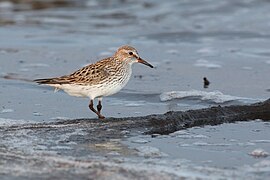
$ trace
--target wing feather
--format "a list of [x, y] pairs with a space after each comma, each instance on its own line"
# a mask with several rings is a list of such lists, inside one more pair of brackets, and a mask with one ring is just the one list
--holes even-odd
[[53, 78], [39, 79], [33, 80], [36, 82], [40, 84], [86, 84], [93, 85], [98, 84], [106, 79], [111, 75], [111, 71], [108, 68], [107, 64], [112, 62], [112, 57], [105, 59], [94, 64], [91, 64], [80, 69], [69, 75]]

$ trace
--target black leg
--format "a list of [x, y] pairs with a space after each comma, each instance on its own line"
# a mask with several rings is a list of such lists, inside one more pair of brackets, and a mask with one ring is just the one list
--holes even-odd
[[97, 106], [97, 109], [100, 114], [101, 112], [102, 106], [101, 101], [100, 99]]
[[99, 113], [101, 112], [96, 111], [96, 108], [95, 110], [93, 100], [90, 100], [89, 107], [89, 109], [93, 111], [94, 113], [98, 115], [99, 119], [103, 119], [106, 118]]

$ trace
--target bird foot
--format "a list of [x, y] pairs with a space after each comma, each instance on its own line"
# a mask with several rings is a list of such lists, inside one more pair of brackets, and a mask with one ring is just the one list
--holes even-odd
[[105, 119], [105, 117], [101, 115], [98, 115], [98, 118], [101, 119]]

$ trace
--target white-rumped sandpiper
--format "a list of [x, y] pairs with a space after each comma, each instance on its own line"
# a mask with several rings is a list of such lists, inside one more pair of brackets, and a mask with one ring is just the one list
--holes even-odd
[[[146, 61], [140, 58], [136, 49], [130, 46], [125, 45], [119, 48], [113, 56], [101, 60], [93, 64], [88, 65], [80, 69], [69, 75], [65, 75], [60, 77], [53, 78], [39, 79], [33, 80], [40, 84], [45, 84], [56, 88], [56, 90], [61, 89], [68, 93], [68, 94], [72, 96], [83, 97], [89, 97], [90, 99], [89, 107], [93, 112], [97, 114], [100, 119], [102, 119], [105, 117], [101, 113], [102, 106], [101, 103], [103, 97], [111, 95], [116, 93], [122, 89], [126, 85], [130, 78], [132, 73], [132, 64], [137, 63], [141, 63], [153, 68], [153, 66]], [[93, 102], [95, 98], [99, 98], [98, 99], [97, 111], [94, 107], [94, 102]]]

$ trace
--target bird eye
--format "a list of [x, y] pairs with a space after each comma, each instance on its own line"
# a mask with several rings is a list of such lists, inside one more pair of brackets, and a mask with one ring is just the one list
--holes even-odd
[[133, 52], [129, 52], [129, 55], [133, 55]]

